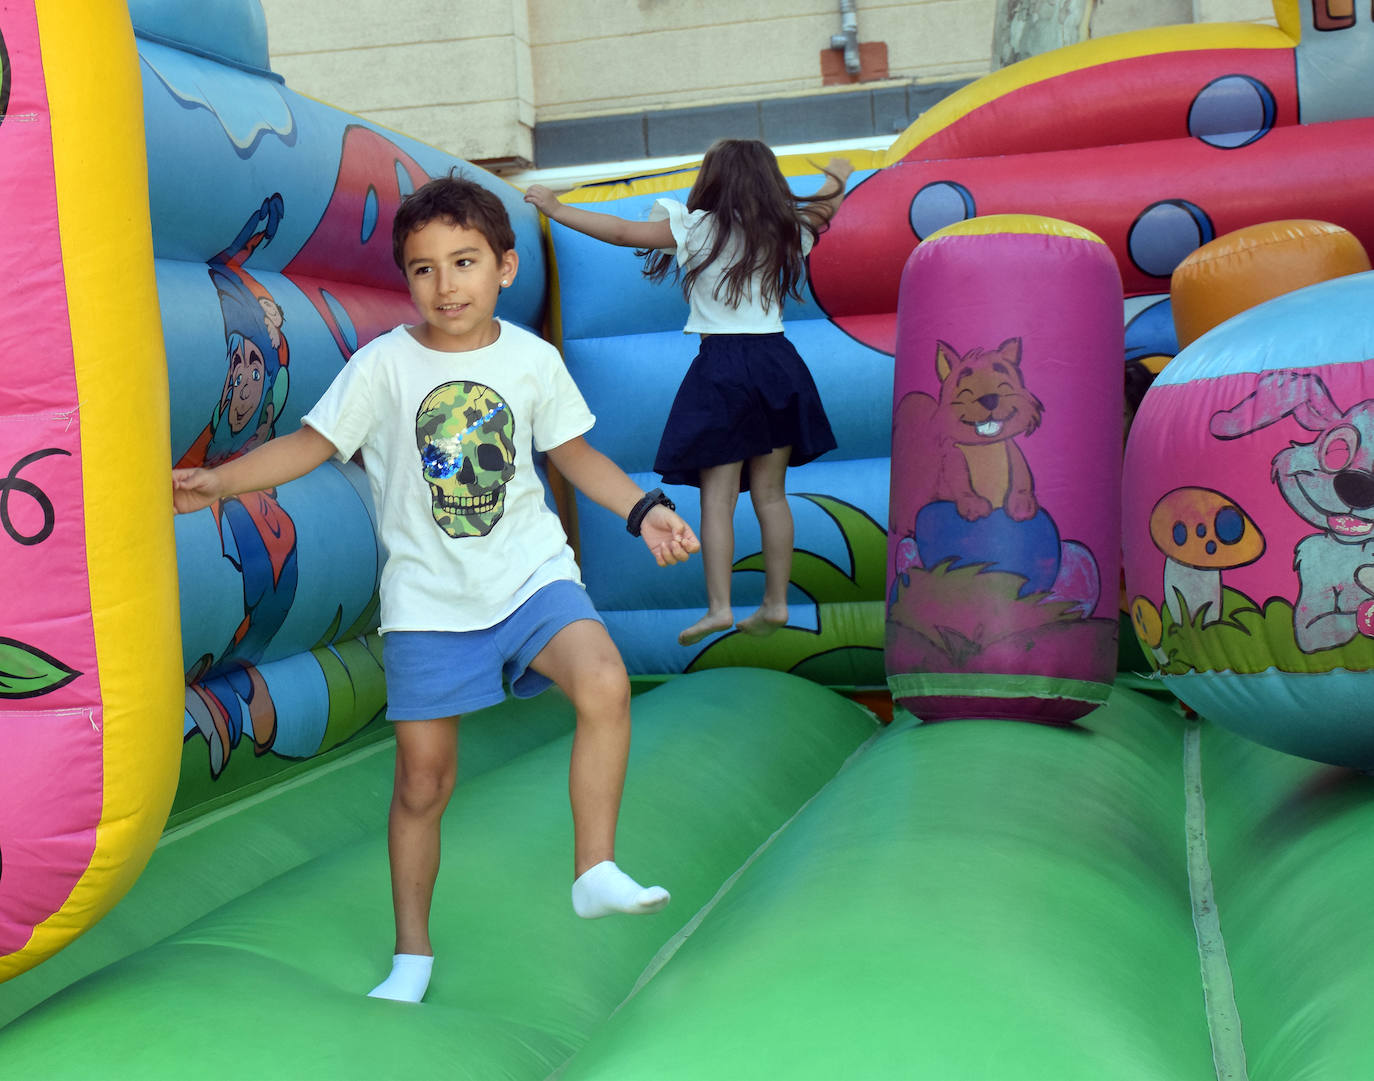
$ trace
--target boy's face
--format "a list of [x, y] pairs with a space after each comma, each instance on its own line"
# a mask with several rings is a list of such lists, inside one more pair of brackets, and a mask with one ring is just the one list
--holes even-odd
[[435, 350], [457, 352], [477, 349], [496, 341], [498, 330], [493, 315], [504, 283], [512, 283], [519, 263], [515, 251], [496, 253], [481, 232], [443, 220], [434, 220], [407, 235], [403, 247], [405, 274], [412, 298], [425, 323], [414, 332], [422, 344]]

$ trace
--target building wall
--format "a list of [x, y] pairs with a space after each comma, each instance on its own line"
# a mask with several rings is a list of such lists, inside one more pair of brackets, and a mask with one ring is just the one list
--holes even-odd
[[1194, 22], [1255, 22], [1274, 25], [1273, 10], [1269, 0], [1150, 0], [1149, 4], [1135, 0], [1095, 0], [1090, 23], [1091, 36], [1096, 37], [1151, 26], [1163, 26]]
[[[797, 116], [869, 117], [873, 129], [855, 134], [889, 134], [936, 95], [990, 71], [996, 0], [855, 0], [859, 35], [865, 61], [862, 83], [826, 85], [826, 68], [835, 79], [839, 54], [829, 49], [831, 36], [842, 30], [838, 0], [525, 0], [406, 0], [263, 0], [273, 66], [292, 88], [474, 160], [517, 169], [536, 161], [536, 124], [570, 132], [585, 144], [555, 141], [562, 154], [599, 146], [595, 133], [619, 126], [643, 129], [646, 156], [653, 153], [649, 116], [664, 111], [711, 120], [713, 110], [789, 111]], [[1090, 28], [1094, 36], [1165, 22], [1184, 22], [1195, 9], [1199, 21], [1273, 21], [1269, 0], [1096, 0]]]
[[[812, 93], [822, 90], [821, 54], [841, 27], [838, 0], [798, 0], [742, 4], [735, 0], [697, 0], [692, 5], [669, 0], [530, 0], [539, 120], [620, 112], [628, 108], [672, 107]], [[996, 0], [913, 0], [881, 2], [857, 0], [859, 41], [887, 44], [888, 74], [893, 81], [940, 81], [986, 73]]]
[[[1236, 22], [1247, 21], [1274, 25], [1272, 5], [1269, 0], [1194, 0], [1197, 11], [1197, 22]], [[1110, 0], [1110, 2], [1129, 2], [1129, 0]]]
[[530, 157], [536, 113], [527, 0], [475, 0], [458, 4], [441, 0], [261, 0], [267, 20], [271, 65], [293, 89], [417, 138], [468, 160]]

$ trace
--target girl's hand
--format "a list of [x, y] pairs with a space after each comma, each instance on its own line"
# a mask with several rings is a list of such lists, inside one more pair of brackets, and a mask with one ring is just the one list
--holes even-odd
[[832, 174], [842, 181], [848, 178], [853, 171], [853, 166], [846, 158], [838, 157], [832, 157], [825, 168], [825, 172]]
[[530, 186], [527, 190], [524, 197], [525, 202], [535, 206], [538, 210], [546, 216], [552, 217], [557, 208], [561, 205], [552, 191], [545, 186], [536, 184]]
[[172, 469], [172, 493], [175, 512], [179, 514], [189, 513], [211, 505], [223, 496], [213, 470], [198, 468]]
[[653, 507], [646, 516], [641, 525], [641, 536], [660, 567], [685, 561], [691, 554], [700, 551], [700, 543], [688, 524], [677, 513], [660, 504]]

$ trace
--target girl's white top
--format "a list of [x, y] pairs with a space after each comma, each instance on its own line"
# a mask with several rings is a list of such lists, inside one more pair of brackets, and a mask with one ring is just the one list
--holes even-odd
[[[715, 263], [706, 266], [696, 280], [689, 296], [690, 315], [683, 331], [689, 333], [771, 334], [783, 331], [781, 304], [766, 307], [761, 299], [762, 274], [756, 272], [736, 307], [725, 303], [723, 287], [719, 298], [715, 294], [716, 288], [730, 267], [741, 257], [742, 245], [740, 237], [733, 233]], [[657, 199], [649, 213], [649, 221], [668, 220], [676, 244], [674, 253], [678, 264], [684, 271], [703, 261], [711, 248], [715, 230], [715, 216], [707, 210], [689, 211], [684, 203], [670, 199]], [[809, 254], [812, 244], [812, 232], [799, 226], [803, 255]]]

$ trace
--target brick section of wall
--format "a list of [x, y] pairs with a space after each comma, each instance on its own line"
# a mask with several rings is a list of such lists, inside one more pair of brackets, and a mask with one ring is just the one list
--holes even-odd
[[888, 51], [886, 42], [863, 42], [858, 44], [859, 71], [852, 73], [846, 69], [843, 49], [828, 48], [820, 51], [819, 66], [823, 86], [848, 85], [889, 79]]

